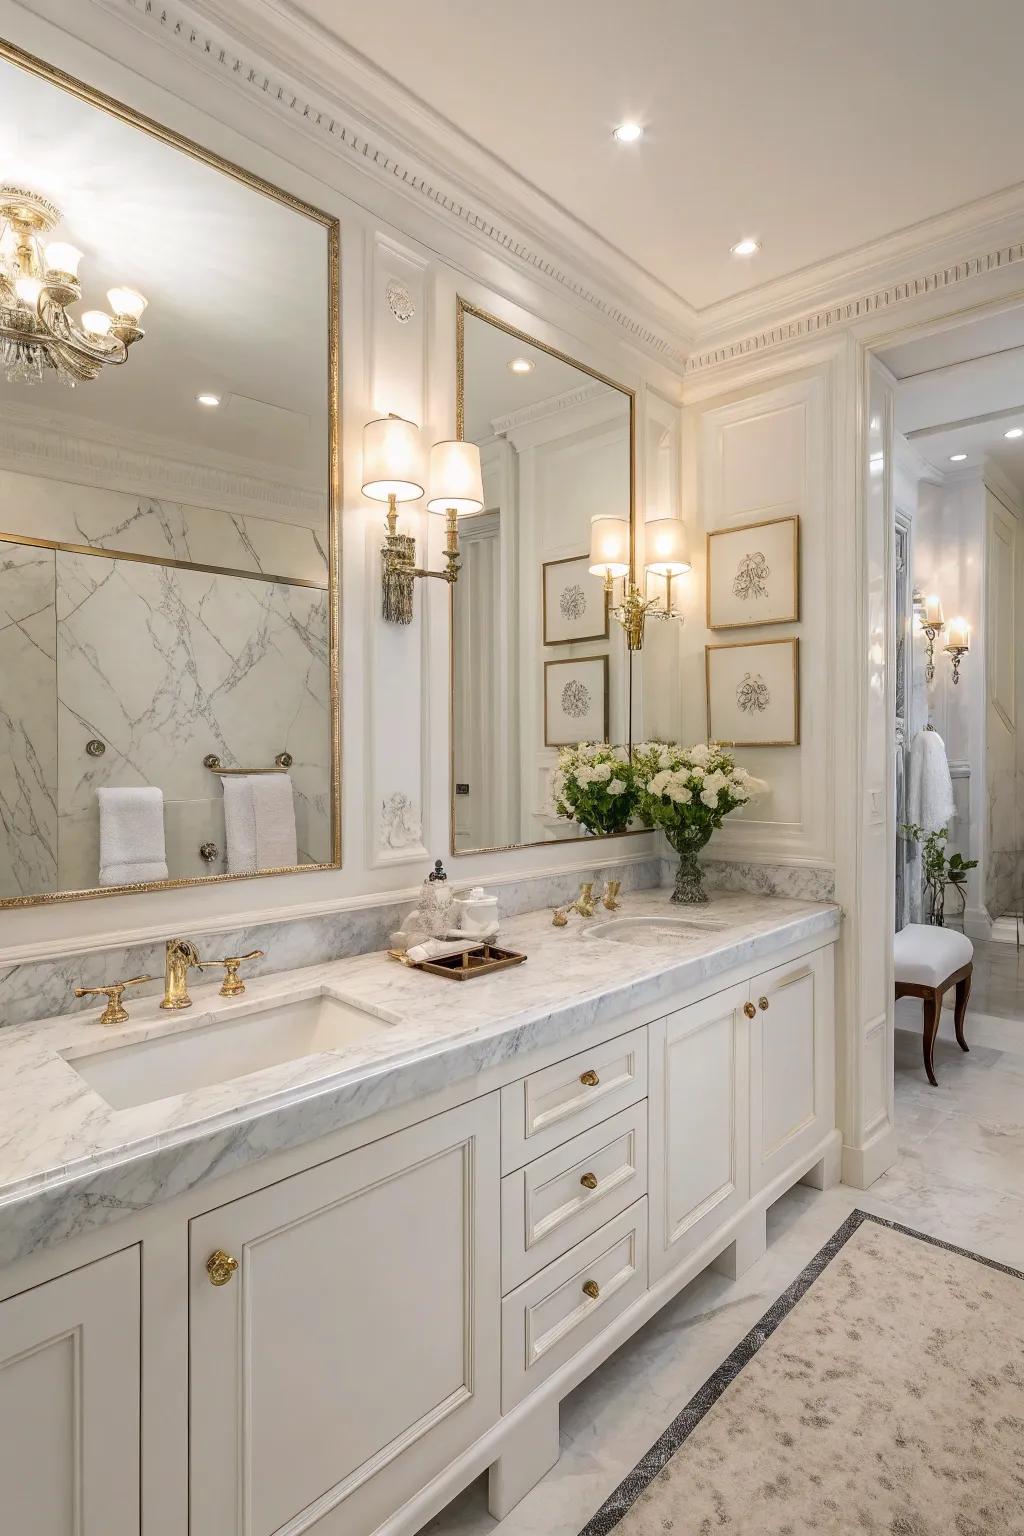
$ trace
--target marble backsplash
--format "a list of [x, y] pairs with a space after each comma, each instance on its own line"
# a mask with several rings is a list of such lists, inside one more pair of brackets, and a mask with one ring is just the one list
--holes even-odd
[[[201, 923], [183, 925], [205, 958], [240, 954], [257, 947], [266, 950], [265, 958], [245, 967], [249, 975], [269, 974], [382, 949], [414, 903], [408, 896], [292, 921], [263, 922], [205, 932]], [[156, 979], [132, 992], [134, 996], [158, 994], [162, 988], [164, 954], [163, 943], [149, 943], [9, 966], [0, 965], [0, 1027], [97, 1007], [95, 998], [75, 1000], [74, 987], [104, 985], [126, 976], [149, 974]], [[582, 880], [620, 879], [624, 892], [662, 885], [662, 859], [655, 855], [626, 863], [565, 871], [492, 885], [504, 916], [565, 904], [575, 898]], [[453, 879], [455, 890], [463, 888]]]
[[[706, 887], [710, 891], [742, 892], [810, 901], [832, 901], [835, 893], [835, 873], [832, 867], [708, 859], [703, 861]], [[671, 883], [675, 876], [676, 862], [674, 855], [665, 859], [664, 883]]]

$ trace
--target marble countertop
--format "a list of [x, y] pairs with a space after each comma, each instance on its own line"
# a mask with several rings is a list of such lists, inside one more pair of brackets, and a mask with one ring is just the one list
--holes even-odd
[[[612, 916], [599, 908], [593, 919], [557, 930], [547, 909], [503, 921], [500, 942], [528, 954], [526, 964], [463, 984], [408, 969], [379, 952], [252, 980], [243, 998], [221, 999], [215, 982], [192, 988], [193, 1008], [178, 1014], [162, 1012], [153, 997], [130, 1003], [131, 1022], [105, 1029], [80, 1014], [0, 1029], [0, 1267], [39, 1248], [168, 1199], [266, 1156], [457, 1083], [532, 1050], [563, 1042], [570, 1054], [574, 1034], [659, 1003], [747, 962], [768, 961], [783, 946], [818, 936], [826, 943], [838, 933], [840, 910], [832, 904], [748, 895], [717, 895], [702, 909], [672, 908], [665, 889], [630, 893], [619, 918], [684, 916], [719, 925], [694, 937], [666, 939], [654, 930], [627, 944], [587, 933]], [[128, 1109], [114, 1110], [66, 1059], [260, 1012], [271, 1005], [320, 996], [335, 997], [376, 1015], [389, 1026], [356, 1043]]]

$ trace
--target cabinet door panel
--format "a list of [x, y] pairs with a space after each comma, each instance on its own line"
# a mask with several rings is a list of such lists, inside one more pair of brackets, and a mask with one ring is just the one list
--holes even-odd
[[[495, 1420], [498, 1409], [498, 1100], [494, 1095], [283, 1181], [191, 1223], [191, 1536], [237, 1531], [256, 1536], [316, 1528], [317, 1536], [363, 1536]], [[224, 1287], [212, 1287], [205, 1266], [208, 1255], [221, 1248], [238, 1260], [240, 1270]]]
[[652, 1281], [674, 1268], [747, 1200], [749, 1191], [747, 1125], [748, 1064], [746, 1022], [742, 1010], [747, 998], [746, 986], [738, 986], [678, 1011], [651, 1026], [652, 1076], [650, 1097], [652, 1238], [650, 1264]]
[[830, 949], [763, 974], [750, 983], [750, 997], [757, 1010], [751, 1025], [751, 1187], [756, 1193], [799, 1158], [805, 1149], [812, 1148], [834, 1124], [832, 953]]
[[0, 1303], [0, 1530], [34, 1536], [139, 1536], [140, 1362], [140, 1282], [138, 1248], [131, 1248]]

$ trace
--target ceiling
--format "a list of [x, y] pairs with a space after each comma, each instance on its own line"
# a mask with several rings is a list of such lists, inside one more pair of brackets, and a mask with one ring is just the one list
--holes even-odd
[[[602, 387], [586, 372], [541, 349], [522, 342], [498, 327], [474, 315], [466, 315], [464, 353], [464, 435], [468, 441], [481, 442], [493, 435], [495, 420], [526, 408], [589, 386]], [[515, 358], [533, 363], [532, 371], [525, 374], [511, 373], [507, 364]], [[622, 394], [623, 409], [628, 412], [628, 395]]]
[[[557, 205], [698, 311], [1020, 182], [1020, 60], [1024, 55], [1024, 7], [1019, 0], [980, 0], [968, 9], [952, 0], [864, 0], [845, 5], [814, 0], [636, 0], [626, 8], [617, 0], [520, 0], [513, 6], [488, 0], [447, 0], [443, 7], [396, 0], [385, 6], [339, 6], [336, 0], [277, 0], [276, 11], [301, 15], [362, 56], [524, 180], [539, 215]], [[645, 125], [641, 143], [621, 147], [610, 133], [625, 117]], [[745, 235], [761, 240], [762, 251], [744, 262], [729, 247]]]
[[[934, 468], [943, 474], [995, 465], [1024, 503], [1024, 437], [1007, 440], [1006, 431], [1024, 427], [1024, 305], [1000, 314], [983, 317], [880, 353], [882, 360], [900, 380], [896, 391], [895, 425]], [[967, 454], [967, 459], [950, 462], [953, 454]]]
[[[219, 463], [242, 459], [251, 471], [312, 487], [327, 487], [327, 260], [325, 231], [320, 224], [13, 64], [0, 60], [0, 180], [26, 185], [56, 201], [65, 218], [51, 238], [67, 239], [81, 249], [82, 309], [107, 307], [105, 290], [116, 282], [137, 288], [150, 301], [141, 321], [146, 332], [122, 367], [104, 369], [99, 378], [69, 391], [53, 377], [34, 387], [0, 381], [0, 411], [54, 415], [73, 434], [156, 438], [155, 450]], [[222, 396], [219, 410], [197, 406], [196, 395], [207, 390]]]

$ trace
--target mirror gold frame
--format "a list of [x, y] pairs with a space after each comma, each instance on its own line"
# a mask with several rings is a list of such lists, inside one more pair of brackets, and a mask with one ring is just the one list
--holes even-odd
[[[636, 435], [636, 391], [587, 364], [495, 316], [458, 295], [456, 312], [456, 437], [464, 439], [465, 411], [465, 317], [471, 316], [490, 324], [513, 338], [549, 355], [625, 395], [629, 403], [629, 476], [630, 582], [635, 578], [636, 493], [637, 440]], [[469, 849], [456, 849], [455, 758], [455, 719], [456, 673], [454, 614], [455, 586], [449, 588], [449, 811], [450, 852], [453, 857], [467, 857], [478, 854], [512, 851], [520, 848], [551, 847], [580, 842], [590, 843], [637, 835], [636, 830], [611, 833], [598, 838], [586, 835], [544, 839]], [[633, 655], [630, 651], [628, 658], [627, 746], [632, 749], [632, 671]]]
[[[329, 725], [330, 743], [331, 861], [233, 874], [227, 873], [0, 898], [0, 910], [115, 896], [336, 869], [342, 865], [341, 821], [340, 586], [341, 577], [338, 520], [340, 475], [339, 434], [340, 375], [339, 319], [340, 309], [340, 226], [338, 218], [316, 207], [5, 40], [0, 37], [0, 58], [32, 73], [126, 123], [137, 128], [323, 226], [327, 239], [327, 327], [328, 489]], [[66, 546], [24, 537], [20, 542], [93, 554], [92, 547]], [[193, 563], [161, 558], [156, 563], [193, 569], [210, 569]], [[115, 559], [153, 559], [117, 551], [105, 551]], [[251, 575], [247, 572], [232, 572], [217, 566], [225, 574]]]

